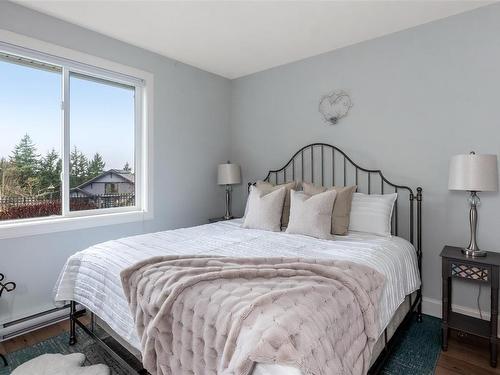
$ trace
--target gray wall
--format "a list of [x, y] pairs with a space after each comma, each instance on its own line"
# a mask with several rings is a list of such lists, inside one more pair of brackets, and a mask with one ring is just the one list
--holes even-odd
[[[269, 169], [281, 167], [299, 147], [316, 141], [335, 144], [368, 168], [381, 168], [390, 180], [415, 186], [421, 185], [424, 190], [423, 223], [423, 267], [424, 297], [440, 299], [440, 265], [439, 254], [444, 244], [465, 245], [468, 239], [468, 207], [465, 192], [448, 192], [447, 187], [448, 162], [451, 155], [471, 151], [500, 154], [500, 38], [500, 4], [477, 10], [252, 75], [233, 81], [231, 115], [231, 159], [242, 164], [244, 181], [263, 178]], [[499, 250], [500, 196], [496, 193], [484, 193], [479, 211], [479, 243], [484, 249]], [[348, 116], [335, 126], [326, 126], [317, 110], [320, 96], [340, 87], [351, 93], [354, 105]], [[476, 290], [461, 286], [454, 298], [457, 304], [474, 307]], [[243, 186], [235, 194], [236, 211], [242, 213], [246, 194]]]
[[68, 256], [91, 245], [106, 240], [146, 232], [205, 223], [209, 217], [221, 214], [224, 203], [224, 194], [215, 183], [216, 165], [228, 159], [230, 141], [228, 137], [230, 94], [230, 81], [163, 57], [11, 3], [0, 2], [0, 28], [22, 34], [151, 72], [155, 75], [154, 112], [154, 187], [155, 217], [152, 221], [14, 239], [0, 240], [0, 272], [4, 272], [18, 283], [17, 292], [3, 296], [0, 305], [0, 322], [9, 320], [52, 307], [52, 290], [60, 270]]

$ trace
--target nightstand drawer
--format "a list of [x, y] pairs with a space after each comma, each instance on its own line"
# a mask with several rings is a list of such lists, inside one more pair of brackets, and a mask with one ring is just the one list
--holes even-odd
[[485, 282], [489, 282], [490, 268], [481, 266], [464, 263], [450, 261], [450, 266], [451, 276], [457, 278], [469, 279], [472, 280]]

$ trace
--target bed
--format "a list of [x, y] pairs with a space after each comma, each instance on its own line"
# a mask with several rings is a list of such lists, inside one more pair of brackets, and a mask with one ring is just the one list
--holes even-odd
[[[355, 164], [349, 157], [336, 147], [320, 143], [306, 146], [297, 152], [283, 168], [270, 171], [264, 180], [278, 183], [295, 180], [316, 182], [322, 185], [333, 185], [339, 181], [345, 186], [349, 183], [355, 183], [360, 191], [375, 193], [398, 192], [398, 199], [394, 208], [392, 227], [393, 236], [385, 237], [362, 233], [350, 232], [345, 236], [337, 236], [334, 241], [322, 240], [304, 236], [242, 228], [240, 219], [162, 232], [147, 234], [110, 241], [93, 246], [70, 257], [61, 273], [55, 289], [55, 300], [61, 302], [70, 301], [71, 343], [76, 341], [75, 325], [80, 325], [87, 333], [94, 335], [93, 330], [86, 327], [80, 322], [76, 306], [81, 305], [98, 318], [100, 324], [111, 336], [131, 353], [140, 358], [141, 346], [121, 283], [120, 272], [138, 262], [155, 256], [176, 255], [207, 255], [230, 257], [295, 257], [346, 260], [371, 267], [384, 275], [386, 280], [380, 299], [378, 315], [378, 330], [379, 338], [373, 350], [370, 373], [378, 372], [391, 349], [394, 338], [416, 311], [417, 319], [421, 320], [421, 213], [422, 191], [419, 187], [415, 193], [410, 187], [390, 183], [380, 171], [366, 169]], [[272, 364], [257, 364], [251, 375], [301, 375], [300, 371], [294, 368]], [[401, 205], [405, 193], [408, 200], [406, 205]]]

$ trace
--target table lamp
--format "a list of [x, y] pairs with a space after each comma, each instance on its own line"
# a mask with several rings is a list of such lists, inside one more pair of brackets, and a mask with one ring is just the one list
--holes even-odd
[[228, 162], [224, 164], [220, 164], [218, 167], [218, 174], [217, 181], [219, 185], [226, 185], [226, 203], [225, 214], [223, 218], [226, 220], [232, 219], [231, 210], [230, 205], [231, 207], [231, 192], [232, 188], [231, 185], [241, 183], [241, 175], [240, 166], [236, 164], [231, 164], [228, 160]]
[[493, 192], [498, 190], [498, 177], [497, 156], [484, 154], [480, 155], [473, 152], [469, 154], [454, 155], [451, 159], [449, 169], [449, 181], [448, 186], [449, 190], [457, 190], [470, 192], [469, 202], [470, 206], [469, 220], [470, 222], [470, 241], [468, 247], [461, 250], [466, 256], [475, 257], [485, 256], [487, 252], [479, 250], [476, 239], [477, 219], [477, 207], [481, 202], [476, 192]]

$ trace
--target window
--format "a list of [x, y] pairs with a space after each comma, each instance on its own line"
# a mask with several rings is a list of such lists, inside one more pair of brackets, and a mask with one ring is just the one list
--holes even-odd
[[62, 68], [46, 64], [39, 64], [8, 55], [0, 54], [0, 80], [2, 87], [0, 94], [0, 221], [55, 215], [61, 215], [61, 188], [60, 175], [62, 171], [60, 142], [61, 124], [61, 102]]
[[114, 183], [106, 183], [105, 186], [105, 194], [118, 194], [118, 184]]
[[[126, 207], [135, 205], [135, 196], [134, 169], [129, 166], [134, 165], [134, 99], [135, 91], [133, 86], [120, 84], [79, 74], [70, 73], [70, 187], [71, 191], [85, 192], [85, 196], [75, 197], [70, 197], [70, 211], [89, 210], [116, 207]], [[128, 193], [119, 194], [117, 184], [119, 182], [129, 185]], [[115, 197], [103, 197], [113, 193]]]
[[30, 222], [46, 219], [68, 218], [132, 212], [143, 212], [147, 210], [146, 168], [144, 168], [147, 155], [145, 103], [144, 93], [145, 79], [69, 60], [0, 42], [0, 114], [0, 232], [3, 224]]

